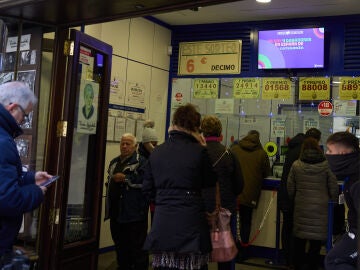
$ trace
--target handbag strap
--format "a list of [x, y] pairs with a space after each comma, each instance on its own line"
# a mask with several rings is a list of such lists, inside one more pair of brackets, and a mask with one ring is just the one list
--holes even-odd
[[[220, 187], [219, 182], [217, 179], [216, 186], [215, 203], [215, 208], [218, 209], [221, 207], [221, 202]], [[216, 166], [226, 153], [228, 153], [228, 149], [226, 149], [217, 160], [213, 163], [212, 167], [214, 168]]]

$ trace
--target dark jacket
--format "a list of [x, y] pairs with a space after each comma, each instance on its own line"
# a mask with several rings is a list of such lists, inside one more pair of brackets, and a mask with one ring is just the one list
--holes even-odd
[[294, 202], [294, 223], [293, 232], [296, 237], [304, 239], [317, 240], [326, 240], [327, 236], [328, 218], [328, 204], [329, 200], [336, 201], [338, 193], [338, 187], [335, 175], [332, 173], [323, 153], [316, 150], [309, 149], [305, 151], [298, 160], [294, 162], [290, 170], [288, 178], [288, 190], [289, 196]]
[[238, 203], [241, 205], [245, 205], [249, 207], [256, 208], [257, 206], [261, 191], [263, 179], [270, 174], [270, 166], [269, 159], [260, 142], [258, 136], [254, 135], [248, 135], [241, 140], [237, 143], [234, 143], [231, 147], [231, 151], [235, 156], [239, 162], [242, 172], [244, 180], [244, 188], [242, 192], [238, 197]]
[[[239, 163], [231, 152], [224, 147], [220, 142], [214, 141], [207, 141], [207, 149], [209, 154], [210, 160], [213, 165], [213, 169], [219, 183], [220, 188], [221, 202], [222, 207], [230, 210], [232, 214], [235, 214], [236, 208], [236, 198], [241, 192], [243, 188], [243, 178], [241, 170]], [[215, 205], [215, 188], [209, 188], [203, 191], [203, 196], [205, 201], [206, 207], [207, 212], [213, 212]], [[214, 162], [216, 164], [214, 167]]]
[[147, 170], [145, 172], [143, 187], [143, 191], [149, 199], [155, 196], [155, 205], [156, 209], [151, 229], [145, 242], [144, 248], [153, 251], [161, 251], [187, 253], [196, 252], [208, 253], [211, 249], [211, 244], [209, 232], [209, 227], [207, 222], [204, 203], [201, 194], [201, 189], [215, 186], [216, 181], [216, 177], [212, 170], [206, 148], [200, 145], [198, 141], [192, 136], [187, 133], [173, 130], [169, 134], [169, 139], [164, 143], [156, 147], [150, 156]]
[[[126, 223], [146, 220], [148, 215], [148, 205], [142, 193], [143, 173], [144, 166], [146, 162], [145, 158], [143, 157], [135, 151], [132, 155], [123, 161], [122, 162], [119, 155], [110, 162], [108, 170], [108, 187], [106, 199], [105, 215], [105, 219], [114, 219], [119, 223]], [[118, 172], [125, 173], [125, 183], [117, 183], [112, 180], [112, 176]]]
[[300, 157], [301, 147], [305, 137], [305, 134], [299, 133], [290, 140], [288, 144], [288, 151], [286, 155], [282, 173], [280, 185], [278, 193], [277, 202], [279, 209], [283, 211], [293, 211], [293, 202], [289, 198], [287, 190], [287, 180], [292, 164]]
[[43, 200], [43, 194], [41, 188], [35, 184], [34, 172], [23, 173], [22, 168], [22, 164], [17, 149], [14, 138], [22, 133], [22, 131], [11, 114], [0, 104], [0, 193], [0, 256], [6, 252], [11, 251], [15, 240], [17, 237], [22, 222], [23, 214], [37, 208]]
[[346, 203], [348, 210], [347, 217], [350, 231], [357, 233], [357, 218], [359, 217], [360, 205], [360, 153], [358, 152], [342, 155], [326, 155], [328, 161], [332, 171], [336, 176], [339, 181], [343, 181], [343, 190]]
[[149, 153], [142, 142], [140, 144], [139, 142], [138, 151], [140, 154], [142, 156], [147, 159], [148, 159], [150, 155], [150, 151]]

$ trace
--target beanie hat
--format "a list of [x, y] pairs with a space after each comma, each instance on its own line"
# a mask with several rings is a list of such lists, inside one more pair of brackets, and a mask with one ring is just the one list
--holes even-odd
[[143, 143], [150, 142], [158, 142], [158, 138], [156, 132], [154, 128], [154, 122], [150, 120], [146, 121], [145, 120], [144, 127], [142, 135], [142, 141]]

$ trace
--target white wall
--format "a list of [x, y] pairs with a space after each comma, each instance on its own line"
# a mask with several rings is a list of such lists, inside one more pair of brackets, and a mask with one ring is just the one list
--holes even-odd
[[[141, 119], [151, 119], [155, 121], [155, 127], [161, 143], [164, 139], [166, 123], [166, 119], [170, 57], [167, 54], [167, 49], [171, 42], [171, 31], [168, 29], [142, 18], [136, 18], [86, 26], [85, 33], [90, 35], [109, 44], [113, 47], [112, 70], [111, 78], [115, 77], [122, 82], [120, 85], [125, 96], [119, 96], [119, 100], [126, 106], [126, 96], [128, 89], [130, 83], [137, 83], [145, 88], [145, 112]], [[109, 227], [109, 221], [103, 222], [104, 211], [102, 211], [101, 221], [102, 221], [100, 240], [100, 248], [108, 247], [113, 245]], [[106, 149], [104, 184], [106, 181], [106, 174], [107, 168], [111, 159], [119, 155], [119, 142], [108, 142]], [[106, 190], [104, 185], [104, 194], [105, 196]], [[104, 197], [102, 207], [104, 208]]]

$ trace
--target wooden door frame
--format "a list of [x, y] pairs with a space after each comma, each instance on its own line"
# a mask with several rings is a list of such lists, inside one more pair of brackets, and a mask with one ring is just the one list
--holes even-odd
[[[45, 167], [47, 171], [61, 175], [63, 179], [57, 181], [56, 186], [50, 188], [47, 193], [41, 210], [39, 238], [39, 269], [62, 269], [61, 265], [71, 257], [75, 260], [87, 253], [96, 251], [96, 255], [91, 255], [93, 269], [97, 269], [97, 253], [100, 234], [102, 193], [106, 144], [107, 116], [110, 84], [112, 47], [83, 33], [65, 28], [57, 28], [55, 34], [53, 66], [51, 85], [51, 95], [49, 117], [49, 127], [47, 137], [47, 146], [45, 152]], [[104, 76], [102, 86], [103, 93], [99, 99], [99, 106], [98, 111], [100, 128], [97, 129], [98, 142], [96, 146], [97, 152], [98, 167], [96, 177], [97, 181], [94, 194], [94, 201], [97, 201], [94, 210], [98, 218], [94, 222], [91, 233], [94, 237], [85, 241], [68, 244], [64, 247], [64, 240], [68, 191], [69, 189], [70, 166], [72, 143], [72, 136], [74, 128], [74, 122], [67, 119], [72, 119], [75, 112], [76, 93], [73, 89], [77, 89], [78, 64], [75, 59], [79, 59], [79, 50], [74, 49], [74, 55], [68, 57], [64, 53], [64, 45], [66, 40], [72, 40], [75, 44], [83, 44], [107, 55], [104, 60]], [[67, 130], [68, 136], [59, 135], [58, 125], [63, 120], [67, 121]]]

